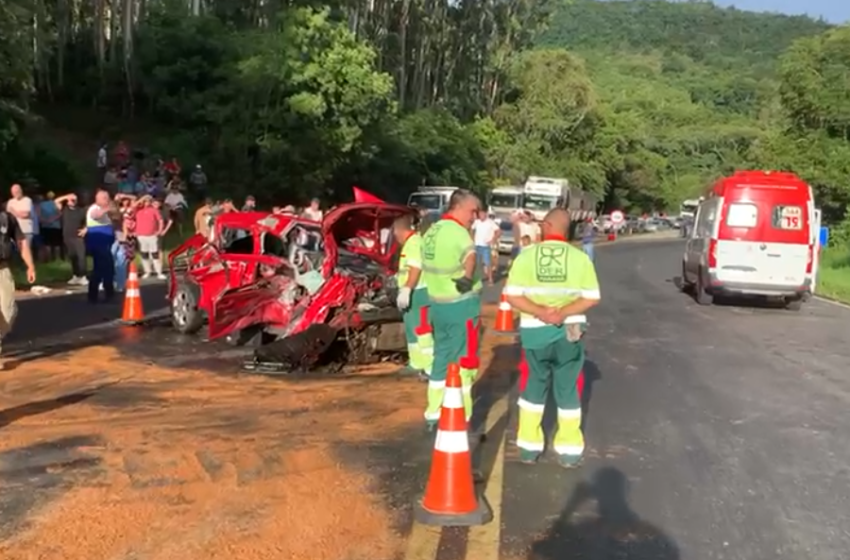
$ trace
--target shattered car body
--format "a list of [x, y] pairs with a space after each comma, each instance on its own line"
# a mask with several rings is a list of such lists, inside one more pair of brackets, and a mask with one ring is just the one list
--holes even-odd
[[256, 212], [231, 212], [218, 217], [213, 227], [212, 242], [197, 234], [170, 254], [171, 281], [169, 291], [172, 321], [177, 330], [184, 333], [197, 332], [208, 320], [209, 338], [243, 339], [246, 333], [288, 343], [275, 345], [274, 341], [258, 353], [307, 367], [335, 341], [344, 338], [350, 361], [368, 361], [375, 352], [403, 350], [405, 342], [400, 313], [395, 307], [394, 258], [398, 248], [391, 235], [392, 222], [400, 216], [413, 214], [413, 210], [405, 206], [368, 202], [356, 202], [331, 209], [321, 223], [295, 217]]

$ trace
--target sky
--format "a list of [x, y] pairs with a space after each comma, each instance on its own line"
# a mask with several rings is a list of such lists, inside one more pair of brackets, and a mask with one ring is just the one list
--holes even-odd
[[778, 12], [788, 14], [806, 14], [816, 18], [821, 17], [831, 23], [839, 24], [850, 21], [850, 0], [714, 0], [715, 4], [726, 7], [730, 5], [742, 10], [765, 12]]

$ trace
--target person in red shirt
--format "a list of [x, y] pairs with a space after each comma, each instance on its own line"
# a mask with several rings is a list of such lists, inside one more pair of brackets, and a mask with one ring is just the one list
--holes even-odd
[[159, 279], [165, 279], [162, 269], [162, 262], [160, 252], [160, 238], [165, 226], [162, 214], [159, 208], [155, 207], [151, 196], [144, 196], [139, 201], [135, 217], [135, 231], [142, 262], [143, 278], [150, 278], [155, 271]]
[[173, 157], [163, 166], [169, 180], [179, 176], [182, 170], [182, 169], [176, 157]]
[[115, 148], [113, 152], [113, 156], [115, 160], [115, 163], [119, 168], [125, 166], [129, 163], [129, 149], [124, 141], [119, 141]]

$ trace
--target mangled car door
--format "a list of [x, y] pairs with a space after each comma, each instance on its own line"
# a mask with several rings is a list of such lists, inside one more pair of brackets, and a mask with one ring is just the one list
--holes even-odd
[[255, 283], [226, 291], [221, 296], [213, 305], [209, 323], [209, 338], [213, 339], [225, 336], [251, 326], [266, 322], [266, 316], [272, 314], [269, 308], [280, 305], [281, 287], [276, 283], [261, 281]]
[[201, 250], [192, 264], [189, 271], [191, 276], [200, 288], [200, 299], [199, 304], [202, 308], [206, 308], [219, 297], [219, 295], [230, 287], [230, 275], [227, 265], [215, 248], [208, 246]]

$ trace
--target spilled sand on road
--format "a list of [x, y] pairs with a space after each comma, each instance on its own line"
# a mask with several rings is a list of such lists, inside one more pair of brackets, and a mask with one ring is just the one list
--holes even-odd
[[[114, 347], [98, 346], [20, 364], [3, 378], [0, 403], [0, 507], [33, 492], [40, 498], [24, 514], [0, 521], [0, 559], [15, 560], [38, 558], [72, 560], [129, 559], [139, 560], [278, 559], [331, 560], [394, 558], [404, 548], [403, 536], [397, 532], [399, 512], [392, 509], [369, 466], [340, 456], [340, 447], [364, 447], [418, 429], [425, 395], [423, 383], [393, 377], [391, 364], [358, 369], [341, 378], [291, 380], [256, 376], [219, 375], [198, 369], [171, 369], [129, 361]], [[51, 464], [51, 454], [20, 453], [37, 443], [70, 441], [77, 437], [89, 442], [72, 449], [73, 459]], [[35, 467], [55, 476], [52, 483], [30, 489], [26, 473]], [[482, 347], [482, 372], [492, 358], [491, 336]]]

